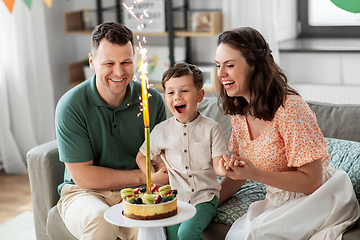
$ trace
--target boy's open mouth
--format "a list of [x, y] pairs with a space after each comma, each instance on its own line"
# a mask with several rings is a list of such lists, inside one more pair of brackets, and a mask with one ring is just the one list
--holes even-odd
[[185, 111], [186, 107], [187, 106], [183, 104], [181, 105], [176, 105], [175, 108], [176, 111], [181, 114], [182, 113]]

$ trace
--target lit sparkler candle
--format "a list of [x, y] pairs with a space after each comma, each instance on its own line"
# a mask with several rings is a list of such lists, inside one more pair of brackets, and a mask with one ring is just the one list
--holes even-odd
[[[144, 125], [145, 135], [146, 157], [146, 178], [147, 192], [152, 195], [151, 186], [151, 171], [150, 148], [150, 122], [149, 118], [148, 97], [148, 86], [147, 69], [147, 65], [149, 65], [145, 62], [147, 55], [147, 50], [142, 46], [140, 41], [138, 49], [141, 55], [141, 60], [139, 64], [139, 69], [141, 74], [140, 79], [141, 77], [142, 95], [142, 110]], [[128, 12], [136, 19], [138, 19], [133, 11], [134, 6], [128, 7], [124, 2], [123, 5]], [[147, 10], [145, 10], [140, 18], [143, 19], [143, 16], [148, 17]], [[138, 26], [138, 30], [142, 31], [143, 24]], [[134, 4], [141, 2], [143, 0], [134, 0]], [[146, 42], [145, 38], [143, 38], [143, 42]], [[139, 39], [139, 36], [136, 37]]]
[[150, 149], [150, 128], [149, 123], [150, 125], [149, 116], [148, 99], [147, 68], [147, 63], [145, 63], [143, 59], [142, 59], [140, 63], [140, 67], [139, 67], [141, 74], [142, 97], [142, 103], [143, 117], [145, 133], [146, 156], [146, 178], [147, 192], [152, 195], [151, 186], [151, 170]]

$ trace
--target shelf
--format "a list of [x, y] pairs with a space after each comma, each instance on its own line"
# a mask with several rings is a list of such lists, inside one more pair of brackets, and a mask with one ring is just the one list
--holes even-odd
[[[210, 13], [211, 28], [209, 32], [196, 32], [181, 30], [174, 30], [174, 37], [209, 37], [220, 34], [222, 31], [222, 11], [215, 11]], [[92, 30], [85, 30], [85, 25], [83, 21], [83, 11], [76, 11], [72, 12], [68, 12], [64, 14], [66, 34], [87, 34], [91, 36]], [[134, 36], [140, 35], [149, 36], [155, 36], [164, 37], [168, 36], [168, 32], [133, 32]]]
[[70, 12], [64, 13], [65, 27], [66, 33], [79, 32], [83, 31], [85, 27], [85, 25], [83, 21], [83, 11], [73, 11], [75, 12]]
[[[215, 82], [214, 83], [214, 84], [212, 88], [203, 88], [206, 93], [211, 93], [218, 92], [218, 91], [220, 88], [219, 82], [217, 81]], [[150, 83], [151, 87], [152, 87], [157, 90], [161, 93], [165, 92], [164, 91], [162, 86], [161, 83], [157, 82], [158, 83], [151, 83], [151, 80]]]
[[[68, 66], [68, 73], [69, 83], [71, 86], [75, 86], [84, 81], [85, 80], [84, 67], [84, 61], [79, 61], [81, 62], [76, 62], [69, 65]], [[218, 91], [219, 87], [219, 85], [218, 81], [214, 81], [213, 88], [204, 88], [205, 93], [206, 92], [214, 92]], [[151, 79], [150, 82], [151, 86], [160, 92], [164, 92], [162, 86], [160, 82], [152, 83], [151, 84]]]
[[84, 34], [91, 35], [92, 33], [92, 31], [78, 30], [76, 31], [67, 31], [66, 33], [70, 35], [73, 34], [73, 35]]
[[138, 36], [136, 35], [145, 36], [143, 35], [147, 36], [151, 36], [166, 37], [168, 36], [168, 32], [133, 32], [134, 37]]
[[68, 66], [68, 74], [69, 84], [72, 86], [74, 86], [84, 81], [85, 80], [84, 67], [84, 61], [79, 61], [81, 62], [76, 62], [69, 65]]
[[175, 31], [175, 36], [190, 37], [205, 37], [217, 35], [221, 33], [222, 31], [222, 11], [210, 11], [212, 12], [208, 12], [210, 17], [210, 31], [202, 32], [198, 32], [180, 31]]
[[[134, 38], [138, 36], [145, 36], [164, 37], [168, 38], [169, 57], [171, 66], [175, 64], [174, 55], [175, 46], [174, 39], [177, 37], [181, 37], [185, 38], [185, 47], [186, 51], [185, 56], [185, 62], [191, 63], [191, 49], [190, 38], [203, 37], [209, 37], [218, 36], [222, 31], [222, 10], [194, 10], [188, 9], [188, 4], [185, 4], [182, 10], [185, 11], [184, 16], [185, 21], [184, 26], [191, 25], [186, 23], [189, 21], [188, 14], [194, 14], [198, 12], [202, 15], [202, 13], [206, 13], [207, 25], [204, 29], [203, 27], [198, 28], [198, 22], [196, 16], [200, 15], [191, 15], [191, 19], [196, 19], [194, 21], [196, 28], [197, 31], [185, 30], [176, 30], [174, 29], [172, 12], [179, 10], [172, 8], [172, 0], [165, 0], [166, 12], [166, 24], [168, 32], [133, 32]], [[64, 13], [65, 27], [66, 34], [76, 35], [81, 34], [92, 35], [92, 27], [89, 27], [86, 20], [87, 12], [84, 10], [78, 10]], [[84, 64], [83, 62], [76, 62], [68, 65], [69, 85], [76, 85], [85, 80], [85, 76], [83, 68]], [[106, 9], [101, 8], [101, 0], [97, 0], [97, 13], [98, 21], [102, 22], [102, 16], [101, 12]], [[217, 82], [213, 81], [213, 88], [204, 88], [206, 92], [214, 92], [218, 90]], [[157, 83], [154, 87], [162, 92], [161, 83]], [[117, 18], [120, 23], [121, 17], [119, 13]], [[119, 9], [118, 4], [116, 9]]]

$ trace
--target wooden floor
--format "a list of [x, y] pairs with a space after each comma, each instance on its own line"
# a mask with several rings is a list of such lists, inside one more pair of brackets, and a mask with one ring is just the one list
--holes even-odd
[[6, 174], [2, 169], [0, 172], [0, 224], [1, 224], [7, 221], [25, 211], [32, 211], [32, 205], [31, 194], [28, 175], [27, 174], [13, 175]]

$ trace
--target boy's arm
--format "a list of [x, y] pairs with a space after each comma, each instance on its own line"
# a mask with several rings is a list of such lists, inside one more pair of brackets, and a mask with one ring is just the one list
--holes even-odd
[[[155, 183], [161, 185], [167, 184], [169, 181], [169, 179], [167, 171], [165, 164], [161, 161], [161, 163], [159, 165], [156, 170], [156, 172], [153, 165], [151, 165], [151, 180]], [[146, 156], [139, 151], [137, 155], [136, 160], [137, 164], [142, 172], [145, 174], [146, 174]], [[159, 158], [161, 160], [160, 155]]]
[[138, 166], [142, 173], [143, 172], [145, 175], [146, 173], [146, 156], [139, 151], [136, 157], [136, 162]]

